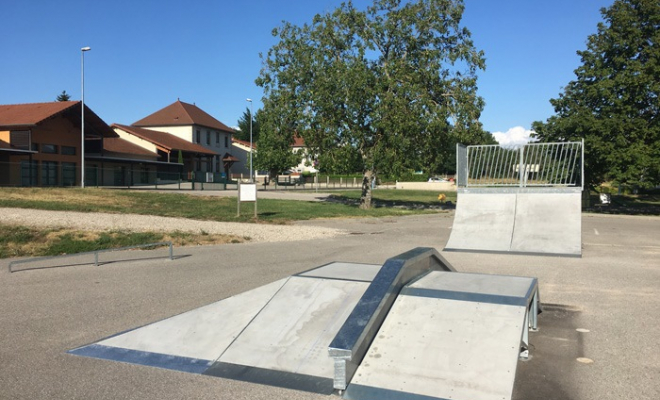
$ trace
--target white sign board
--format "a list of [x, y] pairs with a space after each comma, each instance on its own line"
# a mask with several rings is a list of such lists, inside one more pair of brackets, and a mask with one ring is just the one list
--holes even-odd
[[244, 202], [256, 202], [257, 198], [257, 185], [254, 183], [248, 183], [246, 184], [240, 184], [239, 189], [239, 201]]

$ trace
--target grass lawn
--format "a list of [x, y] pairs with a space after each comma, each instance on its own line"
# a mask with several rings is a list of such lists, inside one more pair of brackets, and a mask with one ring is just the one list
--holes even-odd
[[[253, 222], [253, 204], [245, 203], [241, 205], [241, 217], [236, 216], [237, 207], [236, 198], [194, 196], [182, 193], [138, 192], [115, 190], [67, 188], [1, 188], [0, 193], [0, 207], [13, 207], [63, 211], [127, 213], [230, 222]], [[58, 228], [54, 229], [33, 228], [0, 224], [0, 258], [27, 256], [42, 256], [68, 254], [155, 242], [170, 241], [179, 246], [202, 244], [241, 243], [246, 239], [223, 235], [190, 234], [176, 231], [165, 234], [152, 232], [92, 232]], [[376, 217], [417, 214], [430, 211], [380, 207], [369, 210], [361, 210], [355, 205], [332, 201], [318, 202], [260, 199], [258, 205], [259, 222], [274, 223], [287, 223], [294, 220], [341, 217]], [[419, 203], [437, 202], [437, 196], [408, 194], [404, 201]], [[384, 191], [373, 197], [378, 201], [391, 201], [393, 194], [384, 195]], [[359, 199], [358, 191], [339, 194], [347, 198]]]
[[215, 235], [200, 233], [191, 233], [178, 231], [166, 233], [158, 232], [129, 232], [117, 230], [101, 232], [93, 231], [82, 231], [60, 228], [35, 228], [20, 226], [0, 224], [0, 258], [17, 257], [29, 257], [50, 256], [79, 253], [106, 249], [170, 241], [176, 246], [239, 243], [246, 241], [245, 239], [230, 235]]
[[[253, 222], [253, 205], [249, 203], [241, 204], [241, 217], [236, 217], [237, 205], [235, 197], [213, 197], [195, 196], [183, 193], [146, 192], [115, 190], [67, 188], [1, 188], [0, 193], [0, 207], [11, 207], [66, 211], [122, 213], [126, 213], [229, 222]], [[357, 206], [342, 204], [335, 202], [312, 202], [268, 199], [259, 199], [258, 204], [258, 222], [285, 223], [295, 220], [305, 220], [317, 218], [350, 217], [375, 217], [417, 214], [428, 211], [386, 208], [374, 208], [370, 210], [360, 210]], [[359, 192], [355, 192], [355, 196], [359, 196]]]

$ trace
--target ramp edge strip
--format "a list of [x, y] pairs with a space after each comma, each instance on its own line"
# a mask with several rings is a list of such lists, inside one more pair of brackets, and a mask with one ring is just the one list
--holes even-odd
[[207, 360], [157, 353], [107, 346], [96, 344], [91, 344], [80, 348], [69, 350], [68, 353], [73, 355], [121, 362], [153, 367], [191, 373], [201, 374], [209, 368], [213, 364], [213, 360]]
[[205, 375], [247, 382], [266, 385], [315, 393], [329, 395], [334, 391], [333, 384], [333, 380], [329, 378], [296, 373], [256, 367], [235, 364], [223, 362], [216, 362], [202, 374]]
[[433, 270], [456, 271], [435, 249], [419, 247], [387, 260], [367, 289], [329, 346], [329, 354], [334, 360], [334, 389], [345, 390], [372, 342], [402, 287], [421, 275]]
[[511, 255], [532, 256], [555, 257], [561, 257], [582, 258], [582, 252], [576, 253], [555, 253], [533, 252], [511, 251], [489, 250], [478, 249], [458, 248], [446, 247], [441, 251], [446, 252], [464, 252], [473, 253], [496, 254], [506, 254]]
[[386, 389], [356, 384], [351, 384], [347, 389], [343, 397], [344, 399], [351, 400], [428, 400], [451, 400], [445, 398], [435, 397]]

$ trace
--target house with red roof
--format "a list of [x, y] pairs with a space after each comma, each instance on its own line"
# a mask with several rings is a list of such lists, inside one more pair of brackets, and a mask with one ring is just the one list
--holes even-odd
[[[127, 135], [135, 136], [136, 142], [143, 143], [139, 140], [150, 142], [158, 148], [163, 154], [167, 154], [171, 157], [171, 150], [181, 150], [186, 170], [201, 173], [223, 173], [228, 174], [232, 164], [239, 161], [231, 155], [233, 130], [195, 105], [178, 100], [173, 103], [132, 124], [131, 129], [126, 129], [116, 126], [115, 131], [127, 140], [131, 140]], [[171, 141], [171, 147], [164, 146], [165, 134], [175, 137]], [[176, 137], [193, 146], [182, 148], [182, 144], [174, 145]]]
[[[0, 186], [80, 186], [81, 148], [81, 102], [77, 101], [56, 102], [4, 105], [0, 105]], [[158, 155], [140, 148], [122, 140], [98, 115], [85, 105], [85, 185], [112, 185], [118, 183], [137, 182], [147, 174], [146, 182], [151, 175], [155, 180]]]
[[[150, 185], [167, 182], [175, 182], [197, 174], [197, 179], [217, 179], [223, 173], [229, 176], [231, 166], [239, 160], [231, 155], [231, 138], [233, 130], [194, 105], [178, 101], [130, 125], [115, 124], [109, 126], [85, 105], [85, 186], [123, 186]], [[0, 186], [79, 186], [81, 161], [81, 102], [75, 101], [8, 105], [0, 105]]]

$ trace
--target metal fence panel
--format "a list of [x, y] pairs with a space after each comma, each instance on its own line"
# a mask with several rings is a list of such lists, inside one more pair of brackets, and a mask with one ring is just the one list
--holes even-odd
[[497, 145], [481, 145], [469, 146], [457, 145], [457, 182], [459, 187], [583, 187], [583, 165], [584, 155], [583, 142], [563, 142], [559, 143], [530, 143], [517, 147], [508, 147]]

